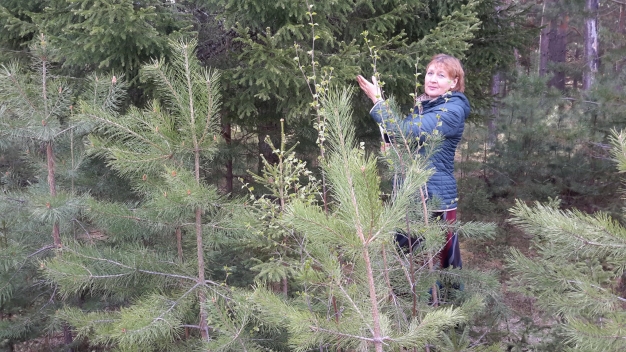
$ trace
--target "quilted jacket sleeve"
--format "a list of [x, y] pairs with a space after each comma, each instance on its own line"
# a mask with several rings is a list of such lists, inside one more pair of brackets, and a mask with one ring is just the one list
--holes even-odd
[[374, 120], [391, 135], [397, 135], [400, 131], [408, 138], [419, 138], [422, 143], [427, 135], [435, 133], [440, 134], [447, 138], [456, 135], [462, 130], [464, 121], [467, 114], [463, 104], [458, 97], [453, 97], [447, 99], [439, 98], [443, 101], [432, 108], [426, 109], [424, 113], [420, 115], [417, 106], [411, 114], [403, 118], [398, 116], [392, 112], [387, 101], [380, 101], [371, 109], [370, 114]]

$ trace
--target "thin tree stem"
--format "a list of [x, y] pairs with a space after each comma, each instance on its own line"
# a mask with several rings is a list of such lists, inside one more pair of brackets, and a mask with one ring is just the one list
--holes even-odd
[[[193, 87], [192, 76], [190, 68], [190, 59], [188, 50], [184, 50], [184, 58], [185, 62], [184, 66], [188, 93], [188, 102], [190, 110], [190, 125], [194, 147], [194, 166], [195, 180], [198, 185], [200, 184], [200, 151], [198, 139], [196, 134], [194, 102], [193, 99]], [[198, 268], [198, 284], [204, 284], [205, 280], [205, 270], [203, 242], [202, 219], [202, 207], [197, 206], [195, 212], [195, 225]], [[206, 302], [206, 294], [203, 290], [199, 290], [198, 294], [200, 309], [199, 315], [202, 340], [209, 341], [209, 336], [207, 322], [207, 314], [205, 306]]]
[[183, 262], [183, 258], [182, 239], [182, 230], [180, 227], [176, 227], [175, 233], [176, 235], [177, 248], [178, 258], [181, 263]]
[[356, 227], [357, 233], [363, 245], [362, 252], [368, 284], [371, 305], [371, 311], [373, 323], [373, 339], [376, 351], [377, 352], [383, 352], [383, 346], [381, 338], [381, 334], [380, 319], [374, 277], [371, 260], [369, 254], [369, 247], [361, 224], [360, 224], [357, 198], [354, 189], [354, 185], [349, 174], [348, 177], [348, 181], [351, 187], [351, 199], [356, 212], [355, 217], [357, 221]]
[[[422, 204], [425, 226], [428, 226], [429, 222], [428, 217], [428, 213], [425, 196], [423, 191], [420, 187], [420, 195]], [[438, 289], [436, 284], [432, 284], [432, 303], [436, 308], [439, 304], [438, 299]], [[434, 255], [429, 254], [428, 258], [428, 262], [429, 272], [434, 272], [434, 265], [433, 261]]]
[[[49, 189], [51, 197], [56, 197], [57, 193], [56, 188], [55, 169], [54, 154], [51, 140], [46, 143], [46, 155], [47, 161], [48, 177]], [[60, 247], [61, 245], [59, 225], [58, 221], [54, 221], [53, 226], [52, 233], [53, 241], [55, 246]], [[49, 207], [53, 206], [48, 203], [47, 206]]]

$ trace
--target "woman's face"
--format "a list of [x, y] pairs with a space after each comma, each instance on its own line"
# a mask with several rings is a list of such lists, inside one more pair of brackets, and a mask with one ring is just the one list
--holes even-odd
[[454, 88], [459, 78], [451, 78], [443, 65], [435, 63], [429, 66], [426, 73], [425, 80], [425, 92], [430, 98], [435, 98]]

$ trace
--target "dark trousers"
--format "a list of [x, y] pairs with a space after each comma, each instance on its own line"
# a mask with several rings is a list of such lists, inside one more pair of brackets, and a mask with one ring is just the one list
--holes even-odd
[[[462, 268], [462, 262], [458, 238], [458, 235], [451, 229], [446, 232], [446, 242], [440, 253], [440, 262], [443, 269], [451, 266], [455, 268]], [[409, 236], [405, 231], [398, 231], [396, 234], [395, 239], [399, 247], [404, 248], [413, 248], [413, 251], [421, 245], [421, 239]], [[443, 212], [434, 212], [435, 217], [440, 217], [447, 222], [451, 224], [456, 221], [456, 210], [457, 209]]]
[[[446, 268], [451, 266], [455, 268], [462, 268], [462, 262], [457, 232], [456, 234], [451, 228], [446, 235], [446, 242], [442, 250], [440, 255], [441, 263], [441, 267]], [[435, 215], [440, 216], [447, 222], [451, 224], [456, 221], [456, 209], [443, 212], [436, 212]]]

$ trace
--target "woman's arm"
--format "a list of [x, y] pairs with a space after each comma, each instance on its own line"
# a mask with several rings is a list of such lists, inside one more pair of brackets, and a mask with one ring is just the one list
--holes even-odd
[[387, 101], [378, 101], [369, 113], [378, 124], [382, 126], [387, 132], [393, 135], [402, 131], [406, 138], [414, 137], [418, 137], [423, 141], [426, 134], [431, 134], [436, 130], [445, 137], [455, 135], [458, 131], [459, 127], [462, 126], [465, 119], [465, 113], [462, 108], [455, 99], [460, 99], [452, 97], [435, 108], [426, 113], [420, 115], [417, 108], [414, 109], [413, 113], [405, 117], [399, 116], [393, 112]]

